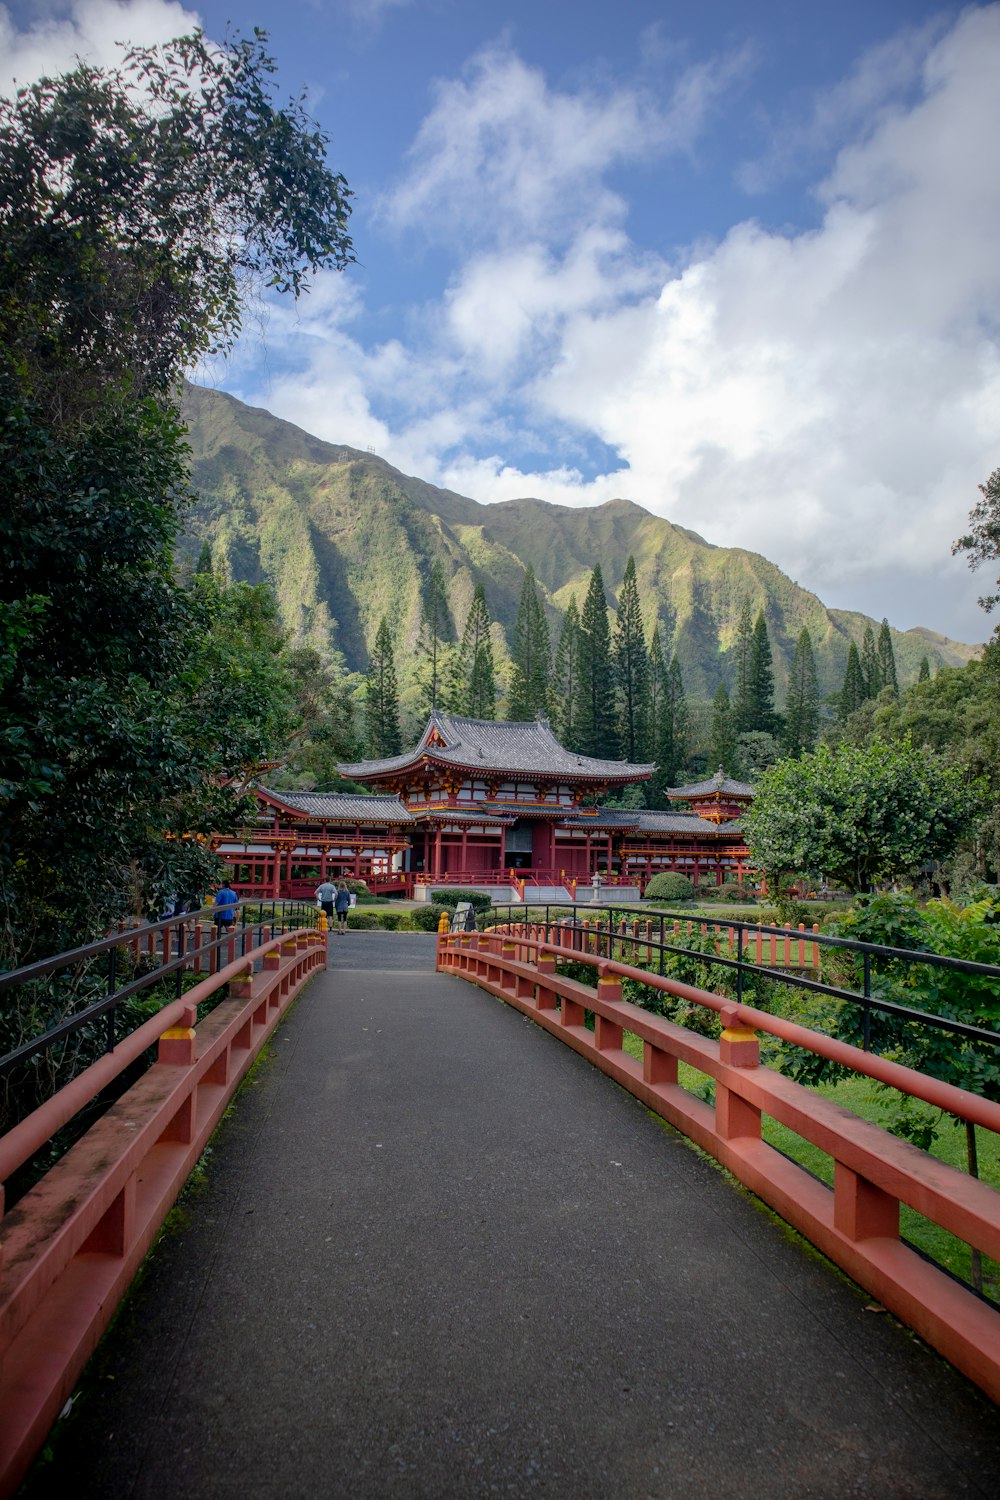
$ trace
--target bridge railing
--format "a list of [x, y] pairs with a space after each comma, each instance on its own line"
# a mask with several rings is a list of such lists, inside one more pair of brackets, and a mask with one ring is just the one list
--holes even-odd
[[[179, 999], [172, 999], [0, 1138], [0, 1184], [7, 1182], [36, 1151], [92, 1100], [110, 1087], [151, 1047], [157, 1059], [7, 1213], [0, 1196], [0, 1497], [11, 1496], [63, 1405], [229, 1101], [285, 1010], [326, 960], [327, 935], [304, 927], [256, 942], [257, 928], [247, 923], [248, 947], [235, 931], [202, 946], [223, 959]], [[227, 997], [198, 1023], [198, 1007], [224, 991]]]
[[[573, 929], [522, 922], [506, 932], [439, 934], [437, 966], [485, 989], [518, 1009], [601, 1068], [712, 1156], [990, 1395], [1000, 1402], [1000, 1310], [900, 1239], [901, 1203], [996, 1262], [1000, 1260], [1000, 1192], [874, 1124], [854, 1115], [760, 1061], [759, 1033], [802, 1048], [1000, 1135], [999, 1104], [783, 1018], [592, 951]], [[718, 1014], [724, 1029], [716, 1041], [621, 998], [626, 978]], [[834, 1161], [832, 1188], [762, 1138], [762, 1118], [769, 1117]], [[714, 1104], [680, 1083], [681, 1062], [714, 1086]], [[591, 967], [597, 983], [592, 987], [556, 969], [569, 961]], [[626, 1050], [627, 1033], [636, 1039], [641, 1058]]]
[[[873, 1019], [880, 1015], [923, 1026], [993, 1050], [1000, 1049], [1000, 1032], [885, 999], [873, 992], [877, 975], [873, 959], [942, 969], [1000, 983], [1000, 967], [911, 949], [901, 949], [827, 935], [818, 929], [786, 928], [728, 918], [687, 917], [679, 913], [654, 913], [638, 908], [574, 906], [572, 918], [557, 915], [566, 909], [553, 903], [527, 905], [501, 904], [492, 908], [487, 919], [495, 930], [539, 927], [549, 936], [558, 931], [574, 950], [610, 958], [629, 950], [664, 976], [670, 956], [680, 956], [732, 974], [738, 1002], [754, 976], [812, 994], [821, 995], [858, 1008], [863, 1051], [871, 1051]], [[855, 954], [861, 961], [862, 987], [858, 990], [823, 980], [821, 970], [824, 949]], [[707, 934], [714, 940], [708, 944], [691, 941]]]

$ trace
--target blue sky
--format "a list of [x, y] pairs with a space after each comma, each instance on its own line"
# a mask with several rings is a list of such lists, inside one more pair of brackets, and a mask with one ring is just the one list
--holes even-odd
[[760, 550], [829, 603], [976, 641], [990, 628], [975, 599], [988, 586], [949, 553], [987, 476], [1000, 462], [1000, 173], [1000, 5], [737, 3], [494, 3], [490, 0], [296, 0], [186, 5], [174, 0], [10, 0], [0, 7], [0, 52], [8, 82], [67, 67], [76, 53], [108, 61], [116, 39], [161, 40], [200, 22], [217, 39], [228, 26], [267, 28], [285, 94], [304, 88], [354, 193], [357, 268], [321, 277], [304, 303], [257, 308], [240, 348], [201, 377], [331, 440], [374, 449], [403, 470], [487, 502], [526, 494], [574, 506], [624, 495], [717, 543]]

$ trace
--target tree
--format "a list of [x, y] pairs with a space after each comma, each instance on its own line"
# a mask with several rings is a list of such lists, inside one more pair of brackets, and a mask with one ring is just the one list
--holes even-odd
[[777, 890], [791, 874], [823, 875], [862, 893], [878, 884], [906, 876], [927, 862], [947, 858], [978, 813], [982, 787], [957, 769], [914, 747], [908, 740], [894, 745], [877, 738], [864, 746], [841, 744], [835, 749], [823, 746], [797, 760], [783, 760], [766, 771], [757, 785], [755, 801], [744, 816], [748, 842], [755, 860]]
[[880, 629], [877, 646], [879, 691], [888, 686], [896, 697], [900, 691], [890, 629], [887, 618], [883, 618]]
[[530, 720], [547, 715], [551, 645], [548, 626], [538, 593], [533, 567], [528, 564], [523, 582], [514, 634], [513, 665], [508, 717], [512, 721]]
[[844, 723], [851, 714], [857, 711], [865, 701], [867, 696], [860, 655], [856, 643], [852, 640], [849, 646], [845, 676], [839, 699], [839, 719]]
[[814, 748], [819, 728], [819, 697], [817, 676], [810, 633], [804, 626], [797, 641], [791, 669], [786, 707], [786, 719], [784, 743], [788, 755], [797, 756]]
[[354, 707], [346, 676], [313, 647], [301, 646], [284, 650], [284, 663], [290, 675], [294, 694], [294, 728], [287, 741], [283, 767], [269, 776], [269, 785], [278, 788], [286, 787], [298, 790], [332, 790], [341, 782], [337, 764], [358, 759], [361, 753], [355, 733]]
[[648, 755], [650, 678], [649, 658], [638, 590], [634, 557], [630, 555], [627, 561], [619, 603], [613, 639], [613, 662], [619, 702], [618, 739], [624, 759], [632, 763], [642, 763]]
[[931, 675], [929, 659], [925, 654], [921, 659], [919, 667], [917, 682], [923, 682], [930, 680]]
[[575, 598], [571, 598], [564, 615], [554, 661], [551, 686], [555, 722], [558, 738], [567, 748], [580, 750], [578, 711], [580, 694], [581, 642], [579, 613]]
[[269, 98], [270, 63], [258, 38], [210, 48], [198, 34], [158, 49], [129, 51], [118, 70], [102, 73], [86, 66], [0, 101], [0, 401], [6, 417], [0, 439], [0, 708], [0, 960], [9, 963], [84, 940], [149, 898], [186, 832], [233, 829], [248, 807], [238, 792], [247, 767], [273, 756], [288, 726], [280, 637], [265, 621], [260, 595], [230, 594], [202, 573], [184, 590], [173, 574], [172, 554], [188, 495], [183, 432], [175, 405], [182, 373], [205, 354], [227, 348], [239, 328], [241, 297], [255, 283], [299, 293], [312, 270], [350, 261], [347, 186], [324, 165], [325, 144], [296, 104], [278, 110]]
[[496, 712], [496, 690], [491, 633], [491, 622], [482, 583], [476, 585], [456, 661], [456, 711], [469, 717], [493, 720]]
[[713, 772], [720, 767], [730, 775], [734, 773], [736, 765], [736, 739], [733, 722], [733, 715], [728, 692], [724, 684], [720, 683], [714, 698], [709, 753], [709, 769]]
[[877, 698], [882, 685], [880, 663], [873, 630], [870, 622], [865, 625], [860, 656], [865, 698], [872, 699]]
[[732, 699], [734, 722], [734, 727], [737, 732], [755, 727], [753, 722], [755, 713], [752, 697], [752, 668], [754, 637], [754, 624], [750, 598], [744, 598], [739, 610], [734, 648], [735, 666], [734, 691]]
[[[952, 549], [953, 553], [967, 552], [970, 569], [975, 569], [984, 563], [1000, 559], [1000, 468], [996, 468], [990, 475], [985, 485], [978, 485], [981, 498], [970, 514], [971, 529], [966, 535], [956, 540]], [[980, 596], [979, 603], [987, 613], [991, 612], [1000, 601], [1000, 592]]]
[[434, 561], [421, 602], [421, 626], [417, 649], [423, 655], [427, 670], [423, 698], [424, 717], [440, 706], [445, 678], [444, 667], [444, 654], [446, 646], [455, 640], [455, 632], [449, 605], [443, 568], [439, 561]]
[[578, 733], [583, 753], [600, 758], [613, 758], [617, 753], [614, 719], [614, 689], [612, 676], [610, 636], [603, 580], [599, 563], [592, 573], [580, 620], [580, 693], [578, 714]]
[[686, 758], [689, 729], [689, 717], [680, 664], [675, 652], [667, 673], [657, 755], [657, 776], [667, 788], [676, 785], [680, 780]]
[[750, 658], [748, 699], [744, 718], [738, 727], [741, 732], [747, 731], [773, 734], [779, 725], [774, 709], [774, 681], [772, 655], [764, 612], [760, 609], [754, 625]]
[[384, 615], [379, 624], [370, 658], [366, 682], [365, 717], [367, 750], [372, 758], [389, 757], [400, 753], [402, 747], [399, 724], [398, 689], [394, 658], [393, 638], [387, 619]]

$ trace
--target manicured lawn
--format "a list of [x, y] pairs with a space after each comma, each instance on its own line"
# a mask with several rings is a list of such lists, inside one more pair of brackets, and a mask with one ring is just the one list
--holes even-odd
[[[900, 1216], [901, 1236], [964, 1281], [970, 1281], [970, 1247], [903, 1205]], [[899, 1108], [900, 1096], [894, 1091], [881, 1089], [868, 1078], [858, 1077], [818, 1087], [816, 1092], [862, 1118], [883, 1126]], [[766, 1141], [832, 1187], [834, 1166], [833, 1159], [770, 1118], [764, 1117], [761, 1134]], [[946, 1116], [940, 1119], [937, 1138], [931, 1148], [932, 1155], [965, 1172], [966, 1168], [966, 1138], [964, 1126]], [[1000, 1190], [1000, 1137], [982, 1128], [977, 1130], [979, 1177]], [[714, 1096], [712, 1081], [683, 1063], [679, 1067], [679, 1082], [698, 1096], [711, 1100]], [[982, 1265], [984, 1292], [1000, 1301], [1000, 1265], [984, 1257]], [[638, 1037], [626, 1032], [625, 1048], [632, 1056], [642, 1059], [642, 1043]], [[923, 1117], [937, 1122], [939, 1112], [918, 1104]]]

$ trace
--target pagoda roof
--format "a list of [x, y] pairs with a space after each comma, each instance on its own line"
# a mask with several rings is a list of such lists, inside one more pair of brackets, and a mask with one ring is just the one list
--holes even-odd
[[425, 759], [476, 773], [493, 772], [564, 777], [570, 780], [627, 781], [646, 779], [656, 770], [654, 764], [635, 764], [580, 755], [560, 745], [545, 719], [527, 722], [504, 722], [467, 718], [434, 711], [430, 717], [418, 744], [409, 752], [389, 758], [338, 766], [340, 773], [361, 781], [415, 768]]
[[688, 800], [712, 796], [750, 798], [754, 796], [754, 787], [750, 784], [729, 778], [721, 767], [713, 777], [698, 783], [668, 789], [666, 793], [669, 799]]
[[727, 837], [737, 830], [737, 819], [720, 824], [703, 818], [693, 811], [689, 813], [657, 810], [640, 810], [635, 816], [637, 831], [648, 834], [663, 833], [687, 834], [713, 838]]
[[377, 824], [395, 823], [406, 824], [414, 821], [410, 812], [396, 796], [370, 794], [276, 791], [258, 786], [255, 793], [263, 800], [297, 818], [319, 819], [326, 822], [352, 824], [370, 823]]

